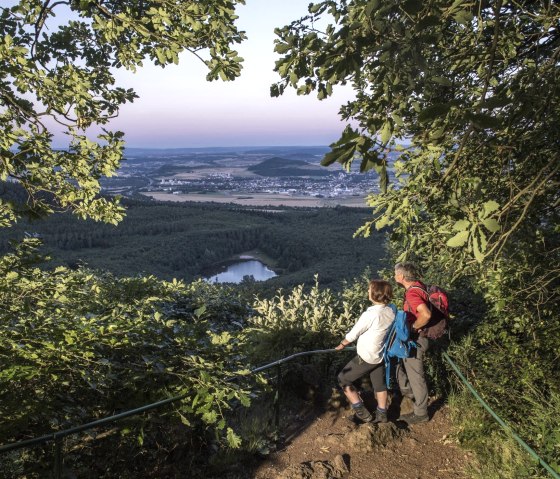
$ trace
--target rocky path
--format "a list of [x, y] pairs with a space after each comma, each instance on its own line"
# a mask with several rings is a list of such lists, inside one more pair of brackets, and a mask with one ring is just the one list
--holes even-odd
[[331, 408], [322, 412], [311, 409], [291, 418], [283, 447], [269, 457], [254, 473], [254, 479], [399, 479], [468, 479], [465, 467], [471, 460], [469, 454], [459, 448], [449, 437], [450, 421], [447, 407], [433, 402], [430, 407], [431, 420], [427, 423], [410, 426], [394, 420], [386, 424], [377, 425], [353, 423], [350, 418], [351, 411], [345, 407]]

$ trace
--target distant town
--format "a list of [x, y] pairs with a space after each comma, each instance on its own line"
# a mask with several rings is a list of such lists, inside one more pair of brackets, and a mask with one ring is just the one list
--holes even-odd
[[338, 163], [327, 168], [320, 165], [322, 158], [329, 149], [325, 147], [272, 147], [268, 148], [245, 148], [233, 149], [219, 148], [166, 150], [128, 149], [121, 167], [116, 176], [102, 181], [104, 192], [129, 196], [143, 195], [157, 200], [174, 201], [212, 201], [259, 205], [332, 206], [337, 204], [349, 206], [366, 206], [365, 197], [379, 188], [378, 175], [373, 171], [362, 173], [355, 171], [345, 172]]

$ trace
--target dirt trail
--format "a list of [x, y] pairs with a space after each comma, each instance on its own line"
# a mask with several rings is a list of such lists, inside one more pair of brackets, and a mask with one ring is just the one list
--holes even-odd
[[[391, 421], [386, 425], [354, 424], [350, 418], [352, 414], [347, 407], [331, 408], [322, 412], [312, 409], [291, 418], [292, 426], [288, 428], [284, 445], [281, 449], [271, 455], [254, 473], [254, 479], [339, 479], [467, 479], [465, 467], [471, 460], [470, 455], [461, 449], [449, 438], [450, 424], [449, 413], [446, 406], [433, 402], [430, 406], [430, 422], [409, 426], [390, 417]], [[394, 411], [392, 416], [399, 415]]]

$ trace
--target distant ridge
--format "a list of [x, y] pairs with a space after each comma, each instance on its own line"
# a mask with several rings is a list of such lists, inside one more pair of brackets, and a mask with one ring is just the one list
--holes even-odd
[[285, 176], [327, 176], [331, 174], [327, 169], [317, 165], [311, 164], [305, 161], [288, 159], [279, 157], [272, 157], [274, 158], [267, 159], [255, 165], [248, 167], [248, 170], [261, 176], [268, 176], [272, 177]]

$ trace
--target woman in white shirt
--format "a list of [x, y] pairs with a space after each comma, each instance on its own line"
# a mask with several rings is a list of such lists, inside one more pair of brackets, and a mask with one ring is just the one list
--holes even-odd
[[[342, 350], [349, 344], [357, 340], [357, 356], [350, 361], [343, 369], [338, 376], [338, 381], [351, 405], [356, 416], [364, 422], [387, 422], [387, 391], [385, 383], [385, 375], [383, 359], [383, 352], [384, 340], [388, 329], [394, 320], [395, 315], [389, 304], [393, 296], [392, 286], [387, 282], [382, 280], [372, 280], [369, 284], [369, 298], [373, 305], [362, 314], [352, 329], [335, 349]], [[364, 405], [358, 392], [352, 382], [369, 373], [377, 402], [377, 407], [375, 420]]]

